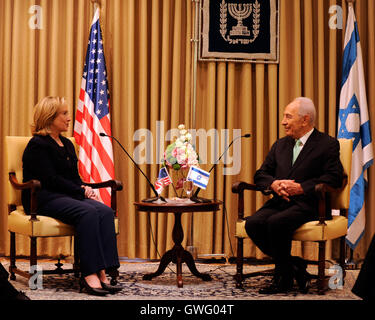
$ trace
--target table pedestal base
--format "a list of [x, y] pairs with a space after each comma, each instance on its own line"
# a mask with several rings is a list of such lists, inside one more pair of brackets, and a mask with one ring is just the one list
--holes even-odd
[[192, 274], [201, 279], [205, 281], [211, 281], [212, 277], [208, 274], [200, 273], [197, 269], [193, 258], [191, 254], [187, 251], [182, 248], [183, 247], [179, 248], [175, 246], [174, 248], [166, 252], [163, 256], [161, 260], [158, 268], [155, 273], [146, 274], [143, 276], [143, 280], [149, 280], [162, 274], [165, 270], [169, 263], [172, 262], [177, 265], [177, 285], [179, 288], [183, 288], [182, 273], [182, 263], [186, 263], [188, 267]]
[[183, 288], [182, 273], [182, 263], [186, 263], [189, 269], [193, 275], [200, 278], [205, 281], [209, 281], [212, 280], [211, 276], [207, 274], [200, 273], [197, 269], [193, 258], [191, 254], [182, 247], [181, 243], [184, 236], [182, 227], [181, 222], [181, 213], [177, 212], [175, 214], [175, 224], [173, 230], [173, 239], [175, 244], [173, 248], [165, 253], [162, 257], [158, 268], [156, 272], [144, 275], [142, 280], [149, 280], [162, 274], [165, 270], [169, 263], [172, 262], [177, 265], [177, 285], [179, 288]]

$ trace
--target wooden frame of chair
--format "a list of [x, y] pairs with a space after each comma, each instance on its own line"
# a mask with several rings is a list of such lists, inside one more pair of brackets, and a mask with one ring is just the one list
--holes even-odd
[[[338, 189], [335, 189], [325, 184], [317, 184], [315, 190], [319, 197], [319, 208], [318, 225], [326, 225], [326, 221], [327, 211], [330, 210], [330, 197], [331, 193], [343, 190], [347, 183], [347, 176], [345, 176], [342, 187]], [[275, 269], [261, 271], [245, 274], [243, 272], [243, 242], [244, 238], [240, 237], [237, 237], [237, 247], [236, 270], [235, 278], [237, 288], [243, 288], [243, 281], [247, 278], [261, 275], [271, 274]], [[273, 192], [261, 190], [254, 184], [251, 184], [241, 181], [232, 184], [232, 193], [238, 194], [238, 221], [244, 221], [244, 190], [261, 191], [264, 195], [269, 195]], [[324, 294], [326, 287], [325, 264], [326, 241], [317, 241], [319, 250], [318, 257], [318, 275], [314, 277], [317, 278], [318, 290], [318, 294]], [[345, 236], [340, 238], [340, 254], [339, 263], [343, 271], [343, 277], [345, 277]], [[346, 217], [347, 213], [345, 209], [341, 209], [339, 214]], [[312, 263], [317, 264], [313, 261], [306, 261], [310, 264]]]
[[[37, 204], [37, 193], [41, 188], [41, 183], [37, 180], [33, 180], [23, 183], [19, 183], [14, 172], [9, 172], [9, 180], [12, 186], [17, 190], [21, 190], [30, 189], [31, 191], [30, 221], [38, 221], [36, 210]], [[10, 232], [10, 263], [9, 270], [11, 281], [16, 279], [15, 273], [27, 278], [29, 278], [33, 275], [29, 272], [21, 270], [16, 266], [16, 237], [15, 232]], [[103, 188], [111, 188], [111, 207], [116, 214], [117, 208], [116, 192], [123, 189], [122, 182], [115, 180], [109, 180], [101, 183], [84, 183], [94, 189]], [[61, 266], [60, 259], [58, 259], [57, 268], [54, 270], [43, 270], [43, 274], [59, 274], [74, 273], [78, 278], [79, 274], [79, 258], [76, 241], [74, 243], [74, 261], [72, 269], [62, 269]], [[30, 237], [30, 266], [37, 266], [37, 237]], [[109, 272], [111, 279], [111, 284], [117, 284], [118, 271], [116, 269]], [[16, 209], [14, 205], [8, 205], [8, 214], [9, 214]]]

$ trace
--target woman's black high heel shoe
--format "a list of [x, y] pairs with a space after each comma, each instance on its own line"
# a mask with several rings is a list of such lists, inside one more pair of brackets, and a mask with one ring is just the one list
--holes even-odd
[[87, 281], [83, 278], [81, 278], [80, 281], [80, 293], [85, 289], [88, 294], [98, 296], [104, 296], [109, 292], [100, 288], [94, 288], [88, 285]]
[[107, 284], [103, 282], [101, 282], [102, 288], [108, 292], [112, 294], [116, 293], [122, 290], [123, 288], [120, 286], [119, 285], [113, 286], [109, 284]]

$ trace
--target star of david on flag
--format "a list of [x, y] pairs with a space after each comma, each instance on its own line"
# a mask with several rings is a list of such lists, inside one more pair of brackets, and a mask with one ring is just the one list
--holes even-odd
[[210, 173], [199, 168], [194, 166], [191, 166], [189, 172], [187, 176], [187, 180], [194, 182], [192, 183], [202, 189], [206, 189], [207, 186], [209, 181]]
[[365, 190], [367, 174], [367, 170], [373, 163], [373, 150], [368, 111], [365, 81], [361, 48], [357, 22], [355, 16], [353, 7], [351, 4], [349, 8], [345, 39], [343, 62], [343, 71], [340, 98], [340, 106], [338, 120], [338, 138], [353, 139], [352, 164], [350, 182], [350, 201], [348, 213], [348, 230], [346, 238], [347, 243], [353, 250], [363, 235], [365, 228]]

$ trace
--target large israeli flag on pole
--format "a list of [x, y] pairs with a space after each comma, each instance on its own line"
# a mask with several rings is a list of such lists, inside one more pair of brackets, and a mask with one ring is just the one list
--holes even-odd
[[346, 238], [347, 244], [353, 249], [355, 248], [364, 233], [365, 227], [365, 190], [367, 174], [367, 169], [373, 164], [373, 151], [368, 112], [363, 64], [358, 27], [353, 7], [350, 3], [349, 7], [347, 24], [345, 38], [343, 61], [343, 71], [340, 98], [340, 105], [338, 123], [338, 138], [353, 139], [352, 167], [350, 181], [351, 188], [350, 197], [350, 203], [348, 213], [348, 232]]

